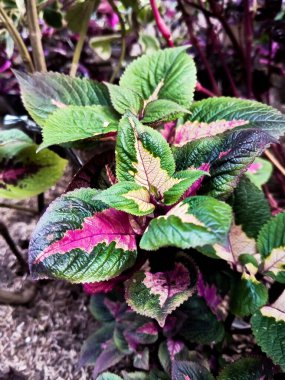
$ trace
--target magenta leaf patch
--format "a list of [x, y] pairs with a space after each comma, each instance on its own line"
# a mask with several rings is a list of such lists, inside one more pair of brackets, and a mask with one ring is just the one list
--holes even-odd
[[189, 142], [203, 138], [217, 135], [242, 125], [248, 124], [248, 121], [242, 120], [233, 120], [229, 121], [223, 120], [218, 120], [213, 122], [209, 123], [195, 121], [193, 122], [188, 121], [183, 125], [179, 126], [176, 130], [173, 144], [177, 146], [181, 146]]
[[182, 263], [176, 263], [174, 269], [170, 271], [154, 273], [140, 271], [134, 274], [134, 276], [126, 282], [126, 300], [130, 307], [137, 312], [143, 315], [155, 318], [158, 322], [160, 326], [164, 326], [167, 315], [173, 311], [193, 294], [193, 288], [191, 285], [189, 270]]
[[54, 278], [67, 279], [72, 282], [88, 283], [107, 280], [117, 276], [126, 269], [134, 264], [136, 257], [136, 246], [135, 235], [131, 227], [127, 214], [113, 209], [108, 209], [103, 203], [93, 201], [92, 198], [97, 194], [97, 190], [82, 189], [68, 193], [55, 201], [48, 209], [40, 221], [31, 241], [29, 253], [30, 268], [34, 278]]

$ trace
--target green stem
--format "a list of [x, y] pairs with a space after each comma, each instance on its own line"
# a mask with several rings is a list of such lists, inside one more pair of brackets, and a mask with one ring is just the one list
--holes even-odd
[[78, 67], [84, 43], [87, 33], [90, 18], [94, 10], [98, 5], [99, 1], [94, 2], [94, 0], [90, 0], [86, 2], [86, 7], [85, 9], [80, 32], [79, 39], [76, 46], [73, 57], [70, 70], [70, 76], [75, 77]]
[[13, 22], [12, 20], [7, 14], [2, 6], [0, 4], [0, 18], [2, 21], [6, 29], [10, 35], [18, 49], [19, 52], [22, 60], [28, 72], [33, 72], [34, 68], [33, 63], [31, 57], [23, 40], [19, 33], [15, 27]]
[[32, 53], [35, 67], [36, 71], [43, 72], [47, 71], [44, 53], [42, 43], [42, 37], [38, 19], [37, 6], [36, 0], [25, 0], [25, 2], [27, 17], [29, 33], [30, 40], [32, 48]]
[[113, 83], [119, 73], [126, 55], [126, 32], [125, 23], [123, 18], [117, 6], [113, 0], [108, 0], [113, 10], [118, 16], [120, 24], [121, 30], [121, 53], [117, 66], [114, 71], [111, 77], [110, 82], [111, 83]]

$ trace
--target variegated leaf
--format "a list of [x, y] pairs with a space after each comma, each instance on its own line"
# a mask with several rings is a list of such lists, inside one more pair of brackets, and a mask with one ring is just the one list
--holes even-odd
[[36, 154], [37, 146], [26, 134], [16, 129], [6, 130], [0, 132], [0, 197], [14, 199], [21, 199], [31, 197], [39, 194], [45, 191], [54, 185], [61, 177], [68, 162], [57, 155], [57, 154], [49, 150]]
[[154, 210], [154, 206], [151, 202], [150, 198], [150, 194], [146, 188], [139, 185], [133, 182], [128, 182], [124, 181], [118, 183], [103, 191], [96, 195], [95, 199], [99, 200], [118, 210], [124, 211], [133, 215], [141, 216], [151, 214]]
[[263, 262], [263, 268], [264, 272], [272, 277], [277, 281], [285, 284], [285, 255], [284, 251], [285, 243], [285, 212], [283, 212], [270, 219], [262, 228], [259, 233], [257, 241], [258, 251], [260, 252]]
[[196, 121], [191, 122], [189, 121], [182, 125], [178, 126], [175, 132], [175, 136], [174, 138], [173, 145], [178, 146], [182, 146], [189, 142], [197, 140], [203, 138], [214, 136], [222, 133], [242, 125], [248, 124], [248, 121], [242, 120], [232, 120], [228, 121], [224, 120], [218, 120], [210, 123], [207, 123]]
[[183, 249], [205, 245], [222, 244], [225, 242], [229, 231], [232, 219], [231, 208], [225, 203], [210, 197], [202, 196], [193, 196], [184, 200], [175, 206], [165, 215], [152, 220], [145, 232], [140, 243], [141, 248], [147, 250], [156, 250], [165, 246], [175, 246]]
[[275, 364], [280, 365], [283, 371], [285, 371], [285, 358], [284, 354], [285, 350], [285, 292], [284, 290], [280, 297], [270, 306], [264, 306], [252, 316], [251, 321], [253, 333], [257, 343], [266, 354], [272, 359]]
[[263, 269], [264, 273], [270, 275], [274, 278], [279, 280], [281, 282], [285, 283], [285, 247], [281, 247], [273, 249], [269, 256], [266, 257], [263, 262]]
[[192, 167], [199, 168], [203, 165], [208, 164], [209, 168], [210, 177], [205, 179], [201, 191], [209, 195], [220, 198], [227, 198], [232, 192], [237, 185], [241, 176], [258, 155], [260, 155], [269, 144], [276, 141], [273, 137], [262, 131], [256, 130], [249, 129], [245, 130], [233, 130], [226, 133], [193, 141], [186, 144], [181, 147], [173, 147], [173, 151], [176, 163], [176, 170], [184, 170]]
[[54, 278], [65, 279], [77, 283], [96, 282], [110, 279], [117, 276], [123, 271], [134, 264], [136, 257], [136, 245], [135, 234], [132, 229], [127, 214], [110, 208], [101, 202], [92, 200], [98, 191], [90, 189], [82, 189], [67, 193], [52, 203], [39, 222], [31, 240], [29, 251], [29, 259], [30, 267], [33, 278]]
[[268, 300], [268, 291], [265, 285], [256, 279], [254, 275], [250, 275], [244, 272], [240, 280], [233, 284], [230, 301], [230, 308], [233, 314], [243, 317], [253, 314], [255, 311], [266, 304]]
[[87, 79], [73, 78], [63, 74], [50, 72], [46, 73], [41, 73], [27, 74], [15, 71], [18, 80], [20, 85], [22, 99], [25, 107], [35, 121], [42, 127], [44, 127], [47, 119], [52, 114], [59, 108], [71, 106], [81, 106], [81, 107], [98, 105], [105, 106], [111, 106], [109, 95], [106, 86]]
[[128, 304], [133, 310], [140, 314], [156, 319], [161, 327], [163, 327], [167, 316], [192, 295], [193, 291], [193, 286], [191, 286], [192, 279], [190, 279], [190, 274], [187, 268], [181, 263], [176, 263], [173, 270], [166, 272], [159, 272], [155, 273], [140, 271], [135, 273], [126, 283], [126, 292], [125, 297]]
[[119, 181], [132, 181], [144, 187], [158, 199], [162, 199], [164, 193], [181, 180], [172, 177], [175, 170], [175, 163], [169, 146], [160, 133], [149, 127], [143, 126], [132, 114], [128, 113], [120, 121], [117, 140], [116, 153], [116, 165], [117, 177]]

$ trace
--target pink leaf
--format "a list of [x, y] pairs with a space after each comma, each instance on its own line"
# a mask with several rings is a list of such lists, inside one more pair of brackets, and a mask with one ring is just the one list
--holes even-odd
[[115, 241], [115, 247], [125, 250], [136, 251], [136, 244], [135, 235], [130, 225], [127, 214], [113, 209], [108, 209], [101, 212], [96, 213], [91, 217], [85, 218], [81, 229], [71, 230], [66, 231], [61, 239], [53, 243], [44, 249], [37, 257], [34, 262], [34, 264], [38, 264], [51, 255], [60, 254], [65, 254], [75, 249], [81, 249], [88, 253], [92, 252], [95, 246], [101, 243], [105, 243], [108, 245]]
[[152, 322], [149, 322], [138, 328], [137, 333], [140, 333], [152, 335], [156, 335], [158, 332], [157, 326]]
[[233, 120], [229, 121], [223, 120], [219, 120], [209, 123], [201, 122], [197, 121], [191, 122], [187, 122], [183, 125], [179, 126], [176, 130], [174, 141], [174, 145], [179, 146], [185, 145], [187, 143], [195, 140], [212, 136], [225, 132], [234, 128], [248, 124], [248, 121], [242, 120]]
[[168, 340], [167, 338], [167, 346], [170, 356], [171, 361], [174, 361], [175, 359], [175, 355], [182, 351], [183, 348], [185, 347], [183, 342], [178, 340], [174, 340], [169, 338]]
[[166, 300], [174, 295], [187, 290], [190, 284], [190, 278], [188, 270], [180, 263], [175, 263], [175, 269], [171, 271], [154, 273], [146, 272], [143, 282], [146, 287], [149, 288], [151, 293], [159, 296], [159, 303], [162, 308], [166, 301]]

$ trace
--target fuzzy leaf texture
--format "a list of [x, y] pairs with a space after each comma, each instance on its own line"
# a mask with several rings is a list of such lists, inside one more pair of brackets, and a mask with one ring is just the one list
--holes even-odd
[[203, 175], [207, 174], [206, 172], [192, 170], [175, 173], [175, 164], [171, 149], [160, 133], [149, 127], [143, 126], [132, 114], [128, 113], [121, 119], [118, 131], [116, 150], [116, 169], [117, 177], [120, 182], [133, 182], [147, 190], [158, 201], [164, 200], [166, 204], [172, 204], [176, 202], [191, 185]]
[[228, 365], [222, 370], [217, 379], [218, 380], [261, 380], [263, 373], [263, 368], [261, 360], [257, 358], [243, 358]]
[[63, 74], [50, 72], [44, 73], [25, 74], [21, 72], [14, 71], [20, 85], [22, 99], [26, 109], [34, 120], [43, 128], [47, 119], [52, 114], [59, 108], [63, 106], [92, 106], [96, 105], [107, 106], [111, 106], [109, 95], [106, 87], [102, 84], [86, 79], [73, 78]]
[[161, 50], [156, 52], [142, 56], [131, 63], [125, 71], [120, 80], [120, 86], [130, 88], [143, 98], [145, 104], [158, 99], [164, 99], [172, 101], [183, 107], [189, 107], [192, 102], [196, 81], [196, 68], [193, 60], [185, 51], [187, 47], [174, 48]]
[[193, 294], [193, 286], [188, 269], [182, 263], [176, 263], [174, 268], [172, 271], [155, 273], [140, 271], [135, 273], [126, 283], [126, 292], [125, 297], [129, 306], [138, 313], [156, 319], [161, 327], [163, 327], [165, 323], [166, 317]]
[[238, 186], [235, 191], [233, 195], [233, 209], [235, 216], [235, 220], [236, 224], [241, 225], [243, 230], [247, 235], [249, 237], [253, 238], [257, 238], [259, 232], [263, 225], [268, 222], [271, 216], [270, 206], [264, 194], [256, 185], [252, 183], [250, 179], [245, 176], [243, 176], [240, 181]]
[[209, 195], [220, 198], [227, 198], [238, 184], [239, 179], [256, 157], [261, 154], [266, 147], [276, 140], [266, 133], [258, 130], [247, 129], [249, 130], [234, 131], [223, 134], [197, 140], [188, 143], [180, 147], [174, 147], [173, 149], [177, 170], [185, 170], [191, 167], [199, 168], [203, 165], [208, 164], [209, 168], [210, 177], [205, 179], [203, 183], [202, 191]]
[[266, 354], [272, 359], [275, 364], [280, 365], [283, 371], [285, 371], [285, 359], [284, 355], [285, 347], [285, 292], [284, 290], [280, 297], [270, 306], [264, 306], [252, 316], [251, 321], [252, 329], [257, 343]]
[[241, 279], [234, 284], [231, 294], [230, 308], [233, 314], [243, 317], [253, 314], [255, 311], [266, 304], [268, 299], [268, 291], [265, 285], [263, 284], [254, 277], [254, 275], [248, 275], [247, 273], [243, 273]]
[[172, 379], [175, 380], [214, 380], [214, 378], [207, 369], [203, 366], [197, 363], [188, 361], [176, 361], [173, 363], [172, 374]]
[[228, 97], [221, 97], [217, 98], [211, 98], [197, 102], [190, 107], [191, 115], [186, 119], [191, 122], [196, 121], [210, 123], [222, 120], [230, 121], [233, 120], [243, 120], [249, 123], [239, 127], [243, 129], [251, 128], [260, 130], [269, 134], [276, 138], [281, 137], [285, 131], [285, 117], [281, 112], [267, 105], [255, 101]]
[[79, 106], [71, 106], [58, 109], [52, 113], [45, 122], [45, 125], [42, 131], [43, 142], [40, 146], [40, 150], [52, 145], [66, 143], [94, 137], [117, 131], [118, 122], [118, 117], [113, 111], [111, 107], [97, 105], [95, 106], [87, 106], [83, 107]]
[[203, 245], [211, 245], [224, 242], [226, 240], [232, 220], [231, 208], [225, 203], [210, 197], [202, 196], [196, 196], [187, 198], [175, 206], [165, 215], [152, 220], [145, 232], [140, 242], [140, 248], [147, 250], [156, 250], [162, 247], [173, 246], [184, 249], [197, 247]]
[[97, 190], [87, 189], [79, 189], [65, 194], [52, 203], [40, 220], [32, 237], [29, 249], [29, 262], [32, 275], [34, 279], [47, 278], [65, 279], [75, 283], [96, 282], [106, 280], [115, 277], [134, 264], [136, 257], [136, 246], [135, 235], [130, 225], [127, 214], [109, 208], [101, 202], [93, 200]]
[[269, 220], [262, 228], [258, 236], [257, 243], [258, 250], [262, 256], [263, 262], [263, 272], [273, 277], [277, 281], [285, 284], [285, 212], [282, 212]]
[[154, 206], [150, 200], [150, 195], [146, 188], [139, 185], [133, 182], [124, 181], [114, 185], [98, 194], [95, 199], [99, 200], [118, 210], [124, 211], [133, 215], [141, 216], [151, 214], [154, 210]]
[[9, 130], [0, 132], [0, 197], [14, 199], [22, 199], [35, 196], [45, 191], [54, 185], [61, 177], [68, 162], [53, 152], [48, 150], [39, 154], [35, 154], [38, 146], [25, 134], [17, 129], [11, 129]]
[[225, 333], [223, 323], [217, 320], [217, 317], [215, 316], [207, 305], [204, 299], [195, 295], [182, 305], [181, 310], [187, 315], [187, 319], [183, 324], [180, 333], [186, 340], [192, 343], [206, 344], [219, 343], [223, 338]]

